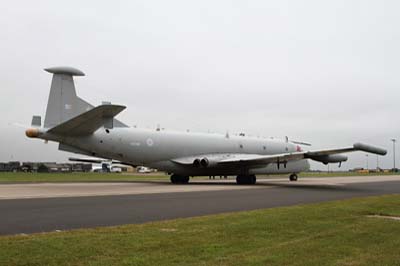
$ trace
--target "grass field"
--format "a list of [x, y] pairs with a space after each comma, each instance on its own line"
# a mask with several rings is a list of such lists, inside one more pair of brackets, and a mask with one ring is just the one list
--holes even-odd
[[111, 181], [126, 181], [149, 180], [166, 180], [170, 177], [162, 173], [152, 174], [130, 174], [108, 173], [24, 173], [20, 172], [14, 173], [10, 173], [0, 173], [0, 183], [19, 182], [88, 182]]
[[386, 196], [356, 199], [324, 203], [217, 215], [125, 226], [79, 230], [19, 236], [0, 236], [0, 265], [53, 265], [57, 266], [68, 265], [227, 265], [392, 265], [400, 265], [400, 221], [380, 218], [371, 218], [366, 215], [376, 214], [400, 216], [400, 195]]
[[350, 176], [375, 176], [396, 175], [400, 175], [400, 173], [398, 172], [389, 172], [383, 173], [385, 172], [375, 173], [366, 173], [350, 172], [346, 172], [342, 171], [344, 172], [304, 172], [299, 174], [299, 177], [325, 177]]
[[[27, 182], [89, 182], [112, 181], [122, 181], [169, 180], [169, 176], [163, 173], [147, 174], [119, 174], [111, 173], [113, 174], [95, 173], [24, 173], [20, 172], [14, 173], [4, 172], [0, 172], [0, 183]], [[347, 176], [374, 175], [387, 175], [400, 174], [398, 173], [376, 173], [364, 174], [349, 172], [329, 172], [331, 173], [323, 172], [307, 172], [299, 174], [299, 177], [324, 177]], [[268, 177], [288, 177], [288, 175], [272, 175]], [[208, 179], [208, 177], [196, 177], [195, 180]], [[268, 176], [257, 176], [260, 178]], [[220, 177], [215, 177], [217, 181]]]

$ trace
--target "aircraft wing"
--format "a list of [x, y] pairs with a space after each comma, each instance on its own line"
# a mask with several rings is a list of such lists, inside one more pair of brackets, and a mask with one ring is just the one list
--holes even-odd
[[237, 164], [244, 165], [261, 165], [278, 162], [286, 162], [292, 160], [297, 160], [304, 159], [304, 153], [306, 152], [295, 152], [291, 153], [286, 153], [270, 155], [259, 155], [253, 154], [255, 155], [239, 156], [231, 156], [234, 158], [226, 159], [222, 160], [217, 163], [219, 165], [239, 165]]
[[316, 151], [308, 151], [307, 154], [311, 156], [331, 155], [334, 154], [349, 152], [356, 151], [362, 151], [379, 155], [386, 155], [387, 151], [384, 149], [370, 145], [365, 144], [361, 143], [356, 143], [351, 147], [335, 149], [331, 149]]
[[324, 163], [337, 163], [348, 160], [346, 156], [340, 155], [342, 153], [357, 151], [362, 151], [375, 154], [382, 155], [386, 155], [387, 151], [383, 149], [365, 144], [359, 143], [355, 143], [352, 147], [348, 147], [336, 149], [330, 149], [311, 151], [295, 152], [278, 154], [270, 155], [249, 155], [244, 157], [240, 156], [234, 156], [231, 158], [221, 160], [216, 164], [223, 165], [232, 165], [236, 164], [249, 165], [258, 165], [272, 163], [283, 163], [294, 160], [306, 159], [310, 159], [318, 161]]
[[184, 157], [171, 160], [173, 162], [184, 166], [191, 167], [212, 167], [235, 166], [233, 167], [242, 166], [248, 166], [265, 165], [271, 163], [284, 163], [290, 160], [299, 160], [304, 158], [304, 152], [295, 152], [293, 153], [287, 153], [270, 155], [248, 154], [205, 154], [197, 156]]
[[173, 159], [172, 161], [179, 164], [187, 166], [204, 167], [238, 166], [248, 166], [265, 165], [271, 163], [285, 164], [290, 161], [305, 159], [310, 159], [324, 163], [340, 163], [347, 160], [347, 156], [341, 155], [343, 153], [358, 151], [362, 151], [380, 155], [384, 155], [388, 152], [383, 149], [365, 144], [357, 143], [350, 147], [334, 149], [329, 149], [310, 151], [291, 152], [271, 155], [249, 154], [236, 154], [232, 153], [218, 154], [207, 154]]

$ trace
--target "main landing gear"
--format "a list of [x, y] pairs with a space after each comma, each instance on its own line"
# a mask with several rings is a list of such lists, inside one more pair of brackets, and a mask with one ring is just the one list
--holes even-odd
[[176, 184], [187, 184], [189, 181], [189, 176], [178, 175], [176, 174], [172, 174], [170, 178], [171, 182], [171, 183]]
[[298, 178], [297, 174], [294, 173], [290, 175], [289, 178], [290, 181], [297, 181], [298, 179]]
[[237, 185], [238, 184], [240, 185], [245, 184], [255, 184], [256, 182], [256, 176], [254, 175], [238, 175], [236, 178]]

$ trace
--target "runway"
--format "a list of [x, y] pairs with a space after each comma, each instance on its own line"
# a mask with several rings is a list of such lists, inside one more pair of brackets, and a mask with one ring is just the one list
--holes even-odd
[[400, 176], [366, 176], [362, 177], [303, 178], [296, 182], [290, 182], [285, 178], [265, 179], [259, 180], [256, 186], [237, 186], [233, 180], [197, 181], [187, 185], [173, 185], [166, 182], [87, 183], [39, 184], [6, 184], [0, 185], [0, 235], [41, 232], [126, 224], [221, 213], [291, 205], [367, 196], [400, 193]]

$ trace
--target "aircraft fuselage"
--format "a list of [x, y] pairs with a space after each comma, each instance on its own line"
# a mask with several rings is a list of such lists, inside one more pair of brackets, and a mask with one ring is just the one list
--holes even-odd
[[167, 172], [193, 176], [206, 175], [268, 174], [279, 173], [296, 173], [310, 169], [307, 160], [290, 161], [280, 165], [273, 163], [249, 167], [235, 166], [227, 166], [194, 167], [190, 164], [184, 165], [175, 162], [170, 159], [187, 157], [195, 159], [201, 159], [211, 154], [214, 156], [228, 154], [255, 154], [266, 155], [279, 154], [299, 151], [299, 146], [292, 143], [273, 139], [205, 133], [199, 133], [149, 130], [134, 128], [114, 128], [112, 129], [100, 129], [91, 135], [84, 137], [61, 137], [44, 134], [41, 138], [53, 140], [76, 149], [76, 152], [88, 155], [118, 160], [126, 163], [151, 167]]

